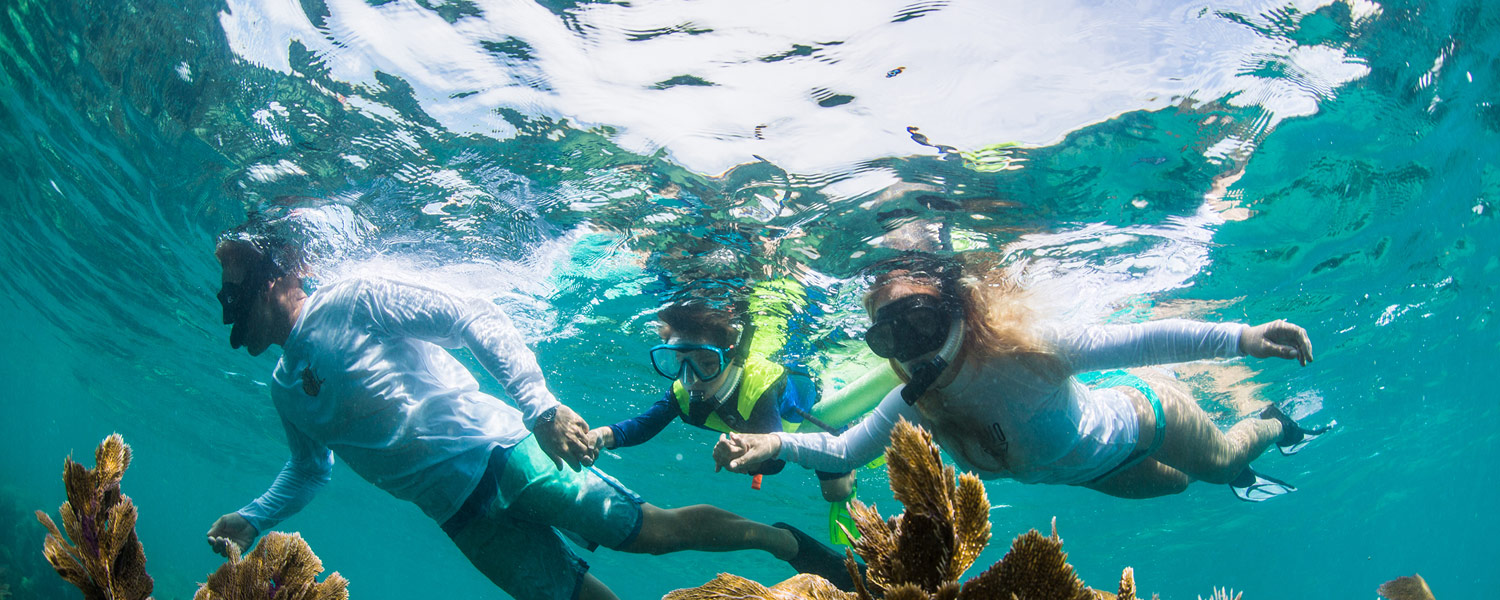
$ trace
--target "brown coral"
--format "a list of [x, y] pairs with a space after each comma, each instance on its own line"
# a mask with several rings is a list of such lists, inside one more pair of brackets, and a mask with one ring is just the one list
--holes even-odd
[[1005, 557], [980, 575], [960, 584], [958, 579], [988, 544], [990, 536], [989, 505], [982, 483], [969, 473], [956, 477], [953, 467], [944, 467], [929, 433], [902, 420], [895, 427], [887, 454], [892, 488], [906, 512], [886, 520], [874, 508], [854, 501], [850, 512], [861, 535], [854, 547], [869, 567], [865, 578], [858, 577], [852, 558], [847, 562], [856, 585], [855, 593], [840, 592], [820, 577], [803, 574], [770, 588], [726, 573], [700, 588], [674, 591], [665, 600], [874, 600], [876, 593], [884, 600], [1092, 600], [1106, 598], [1137, 599], [1132, 569], [1123, 571], [1117, 596], [1086, 587], [1069, 564], [1054, 523], [1051, 537], [1033, 530], [1017, 537]]
[[70, 458], [65, 459], [64, 481], [68, 500], [58, 509], [67, 535], [66, 539], [44, 511], [36, 511], [37, 518], [48, 530], [43, 549], [47, 560], [63, 579], [79, 587], [86, 600], [141, 600], [150, 597], [154, 583], [144, 570], [145, 556], [134, 529], [137, 513], [130, 499], [120, 492], [120, 481], [131, 460], [130, 448], [119, 434], [112, 434], [96, 448], [96, 467], [89, 470]]
[[[79, 587], [86, 600], [148, 600], [154, 583], [144, 570], [145, 556], [135, 532], [137, 513], [130, 499], [120, 492], [120, 482], [131, 461], [131, 450], [119, 434], [112, 434], [96, 448], [96, 468], [87, 469], [69, 458], [65, 460], [64, 481], [68, 500], [60, 508], [66, 539], [46, 513], [36, 510], [36, 517], [48, 530], [43, 549], [47, 560], [63, 579]], [[323, 565], [299, 535], [274, 532], [266, 536], [252, 553], [242, 561], [237, 546], [229, 544], [231, 556], [198, 591], [194, 600], [347, 600], [347, 581], [334, 572], [322, 584], [315, 581]], [[0, 600], [9, 594], [8, 586], [0, 585]]]
[[888, 521], [882, 520], [874, 508], [855, 502], [850, 511], [861, 534], [854, 547], [869, 566], [868, 579], [873, 590], [889, 593], [898, 584], [910, 584], [930, 593], [959, 578], [989, 542], [990, 537], [989, 504], [982, 483], [969, 473], [957, 478], [953, 467], [944, 467], [929, 433], [903, 420], [895, 427], [887, 456], [891, 485], [896, 497], [906, 508], [905, 513]]
[[715, 579], [700, 587], [673, 591], [664, 596], [662, 600], [855, 600], [856, 595], [842, 591], [821, 577], [808, 574], [800, 574], [771, 588], [767, 588], [751, 580], [722, 572]]
[[230, 559], [211, 575], [194, 596], [194, 600], [348, 600], [347, 581], [335, 571], [319, 584], [315, 578], [323, 569], [321, 562], [298, 533], [272, 532], [262, 539], [254, 550], [241, 559], [237, 545], [229, 544]]
[[1434, 596], [1423, 578], [1418, 573], [1411, 576], [1400, 577], [1385, 583], [1378, 588], [1377, 593], [1381, 596], [1390, 600], [1434, 600]]
[[1050, 538], [1032, 530], [1017, 537], [1007, 555], [985, 572], [964, 583], [960, 599], [1018, 598], [1043, 598], [1063, 600], [1093, 600], [1096, 594], [1079, 580], [1061, 548], [1062, 540], [1056, 535], [1055, 527]]

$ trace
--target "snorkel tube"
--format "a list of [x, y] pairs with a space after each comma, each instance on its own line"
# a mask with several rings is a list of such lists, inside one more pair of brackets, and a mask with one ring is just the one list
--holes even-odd
[[956, 357], [963, 338], [964, 324], [961, 317], [954, 317], [948, 335], [943, 345], [934, 356], [927, 360], [910, 363], [896, 363], [900, 369], [909, 375], [910, 379], [901, 391], [902, 398], [909, 405], [913, 405], [938, 379]]

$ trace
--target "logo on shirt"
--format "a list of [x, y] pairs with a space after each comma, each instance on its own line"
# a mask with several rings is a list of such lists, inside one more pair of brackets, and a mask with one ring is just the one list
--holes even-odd
[[310, 396], [317, 396], [321, 388], [321, 386], [325, 380], [317, 377], [310, 366], [303, 369], [301, 375], [302, 383], [302, 387], [305, 393]]
[[999, 423], [997, 422], [991, 424], [990, 428], [992, 448], [998, 450], [998, 453], [1005, 453], [1008, 449], [1008, 441]]

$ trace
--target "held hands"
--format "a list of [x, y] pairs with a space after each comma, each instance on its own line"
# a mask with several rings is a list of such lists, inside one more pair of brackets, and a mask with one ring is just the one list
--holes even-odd
[[753, 434], [729, 433], [721, 436], [713, 451], [717, 471], [726, 468], [735, 473], [753, 473], [758, 465], [767, 460], [775, 458], [779, 453], [781, 445], [780, 438], [771, 434]]
[[215, 552], [227, 558], [230, 556], [228, 547], [231, 543], [236, 545], [239, 551], [243, 554], [254, 541], [258, 534], [257, 530], [242, 516], [234, 512], [223, 515], [215, 521], [206, 535], [208, 542]]
[[587, 436], [588, 445], [597, 451], [611, 449], [614, 445], [614, 438], [612, 429], [607, 426], [601, 426], [588, 431]]
[[1277, 357], [1298, 360], [1302, 367], [1313, 361], [1313, 357], [1310, 339], [1303, 328], [1284, 320], [1279, 320], [1256, 326], [1249, 327], [1242, 333], [1238, 348], [1245, 354], [1259, 358]]
[[583, 418], [565, 405], [557, 405], [554, 415], [550, 420], [539, 419], [535, 422], [533, 431], [541, 448], [556, 465], [558, 469], [562, 469], [564, 462], [575, 471], [581, 471], [582, 467], [592, 466], [599, 451], [590, 444], [587, 425]]

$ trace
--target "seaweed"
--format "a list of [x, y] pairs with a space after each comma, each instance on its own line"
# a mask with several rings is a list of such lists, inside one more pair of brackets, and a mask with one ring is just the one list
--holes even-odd
[[[34, 512], [48, 532], [43, 545], [43, 554], [56, 573], [82, 591], [85, 600], [148, 600], [155, 584], [145, 570], [146, 555], [134, 529], [138, 512], [129, 497], [121, 494], [121, 480], [131, 461], [132, 451], [119, 434], [112, 434], [99, 444], [95, 453], [96, 467], [89, 470], [70, 458], [65, 459], [63, 479], [68, 500], [59, 509], [66, 538], [46, 512]], [[242, 558], [238, 547], [230, 543], [230, 557], [199, 588], [193, 600], [348, 600], [347, 581], [335, 571], [319, 584], [315, 577], [324, 570], [321, 562], [298, 533], [273, 532], [264, 537], [256, 548]], [[8, 585], [0, 584], [0, 600], [10, 594]]]
[[1112, 598], [1136, 600], [1133, 570], [1125, 568], [1116, 595], [1088, 588], [1077, 576], [1061, 548], [1054, 521], [1052, 535], [1045, 536], [1033, 530], [1016, 537], [1007, 555], [975, 578], [958, 582], [990, 540], [989, 503], [981, 481], [970, 473], [956, 476], [953, 467], [944, 467], [930, 433], [903, 420], [895, 427], [887, 454], [892, 490], [906, 511], [886, 520], [874, 508], [855, 501], [850, 509], [860, 536], [853, 547], [869, 568], [861, 578], [852, 555], [847, 555], [846, 564], [856, 583], [854, 592], [841, 591], [819, 576], [802, 574], [769, 588], [739, 576], [723, 574], [701, 587], [670, 592], [664, 600], [715, 600], [746, 599], [777, 600], [926, 600], [1048, 599], [1089, 600]]

